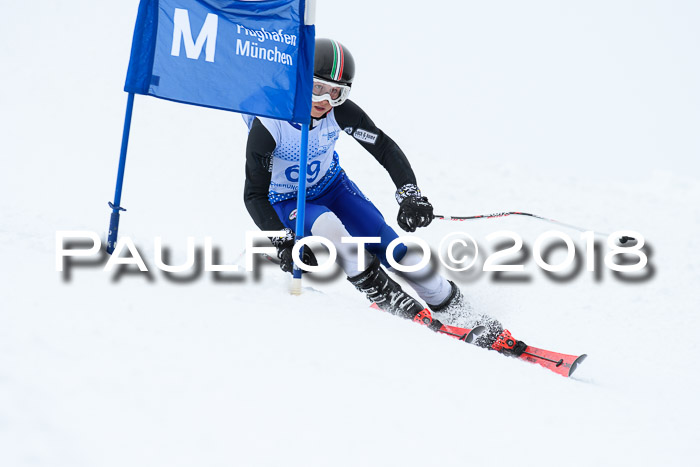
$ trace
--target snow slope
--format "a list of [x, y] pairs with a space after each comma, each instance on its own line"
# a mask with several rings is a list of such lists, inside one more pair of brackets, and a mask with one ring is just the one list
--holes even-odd
[[[642, 232], [651, 247], [650, 279], [626, 283], [604, 268], [599, 277], [582, 269], [563, 282], [550, 279], [529, 259], [526, 263], [527, 281], [497, 281], [492, 273], [449, 273], [479, 310], [495, 315], [528, 344], [590, 357], [571, 379], [455, 341], [371, 309], [341, 276], [305, 279], [306, 292], [298, 298], [287, 294], [288, 278], [272, 264], [261, 264], [261, 274], [218, 278], [206, 272], [179, 281], [161, 273], [113, 275], [95, 265], [72, 268], [70, 278], [55, 271], [55, 231], [92, 230], [105, 235], [114, 182], [125, 100], [123, 86], [137, 1], [118, 5], [74, 0], [69, 7], [46, 1], [6, 5], [0, 21], [2, 48], [0, 217], [0, 466], [240, 465], [245, 466], [406, 466], [514, 463], [521, 465], [679, 465], [694, 460], [698, 414], [698, 265], [700, 114], [700, 66], [696, 59], [698, 6], [692, 2], [449, 2], [441, 6], [452, 14], [426, 9], [423, 2], [320, 2], [317, 35], [336, 37], [353, 51], [359, 67], [353, 97], [407, 152], [423, 190], [441, 214], [462, 215], [521, 209], [604, 232], [627, 228]], [[244, 126], [238, 115], [137, 97], [127, 168], [120, 235], [131, 237], [152, 266], [154, 236], [161, 235], [176, 262], [184, 259], [186, 236], [212, 236], [226, 263], [239, 261], [246, 230], [255, 229], [242, 204]], [[344, 168], [393, 223], [396, 210], [390, 179], [351, 138], [341, 138], [338, 148]], [[539, 234], [554, 227], [531, 219], [510, 217], [462, 224], [438, 221], [418, 234], [435, 248], [446, 234], [466, 229], [488, 253], [494, 249], [484, 237], [498, 230], [515, 230], [530, 248]], [[577, 232], [560, 228], [581, 244]]]

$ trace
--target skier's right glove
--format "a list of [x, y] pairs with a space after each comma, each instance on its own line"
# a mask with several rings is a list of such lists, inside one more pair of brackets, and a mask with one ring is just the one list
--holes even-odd
[[[295, 242], [295, 233], [290, 229], [285, 227], [284, 234], [278, 237], [272, 237], [271, 240], [272, 244], [277, 248], [277, 256], [280, 260], [280, 268], [286, 272], [292, 273], [294, 266], [292, 256], [292, 252]], [[302, 260], [306, 265], [317, 266], [318, 263], [313, 253], [307, 244], [303, 247]]]

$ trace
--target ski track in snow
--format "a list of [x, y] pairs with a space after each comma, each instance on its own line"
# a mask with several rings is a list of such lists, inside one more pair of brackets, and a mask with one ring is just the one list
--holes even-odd
[[[0, 403], [0, 466], [360, 466], [409, 466], [514, 463], [520, 466], [590, 465], [682, 465], [695, 458], [699, 346], [693, 335], [698, 323], [699, 184], [695, 170], [667, 170], [662, 159], [698, 149], [698, 142], [682, 129], [700, 120], [691, 110], [674, 130], [662, 124], [654, 129], [668, 138], [668, 154], [659, 155], [643, 109], [630, 108], [614, 79], [627, 73], [604, 64], [611, 88], [601, 87], [611, 110], [640, 125], [632, 131], [621, 118], [620, 141], [596, 126], [597, 108], [565, 126], [600, 132], [569, 143], [537, 132], [541, 125], [558, 123], [534, 106], [520, 122], [538, 142], [551, 137], [562, 147], [527, 145], [533, 141], [508, 126], [525, 104], [517, 94], [510, 114], [488, 114], [499, 92], [514, 93], [520, 81], [489, 75], [490, 58], [506, 52], [496, 40], [466, 54], [485, 69], [461, 63], [470, 102], [445, 109], [443, 119], [412, 119], [408, 112], [431, 113], [430, 74], [416, 76], [418, 90], [403, 82], [396, 84], [398, 95], [415, 95], [413, 106], [400, 99], [384, 109], [385, 95], [371, 86], [382, 78], [382, 64], [369, 55], [376, 45], [347, 26], [361, 16], [362, 9], [390, 7], [361, 2], [344, 23], [327, 12], [340, 6], [319, 6], [318, 37], [336, 33], [368, 65], [353, 89], [354, 97], [410, 156], [422, 189], [441, 214], [456, 215], [522, 210], [601, 231], [630, 229], [642, 232], [652, 249], [653, 278], [639, 283], [624, 283], [605, 270], [600, 281], [584, 270], [561, 284], [548, 279], [529, 258], [526, 283], [498, 283], [491, 275], [451, 274], [477, 310], [497, 316], [516, 337], [544, 349], [590, 356], [569, 380], [541, 368], [479, 349], [371, 309], [341, 276], [327, 281], [305, 279], [305, 294], [296, 298], [287, 293], [289, 278], [271, 264], [263, 264], [260, 278], [217, 282], [207, 272], [192, 281], [173, 282], [158, 271], [115, 276], [96, 267], [73, 267], [70, 281], [54, 270], [56, 230], [93, 230], [105, 236], [115, 173], [125, 98], [122, 88], [137, 2], [110, 14], [114, 24], [78, 20], [106, 14], [106, 7], [84, 1], [82, 15], [72, 17], [48, 1], [34, 21], [59, 40], [36, 44], [21, 29], [0, 28], [1, 38], [14, 30], [20, 40], [2, 54], [6, 60], [24, 64], [7, 72], [7, 89], [2, 89], [3, 169], [0, 179]], [[239, 116], [139, 97], [136, 104], [125, 185], [120, 235], [132, 237], [149, 265], [153, 265], [153, 237], [160, 235], [173, 252], [172, 263], [183, 262], [186, 236], [212, 236], [226, 263], [235, 262], [244, 246], [244, 231], [255, 229], [242, 203], [244, 126]], [[436, 249], [442, 236], [465, 229], [489, 249], [485, 236], [497, 230], [517, 231], [529, 247], [546, 230], [561, 230], [581, 244], [575, 231], [513, 216], [465, 223], [438, 221], [417, 233]], [[393, 224], [396, 208], [390, 179], [360, 147], [346, 138], [337, 145], [344, 168]], [[556, 107], [558, 91], [584, 110], [591, 96], [531, 83], [546, 109]], [[672, 92], [647, 75], [649, 106], [661, 113], [657, 93]], [[619, 179], [607, 173], [624, 166], [614, 151], [629, 151], [639, 157]], [[553, 161], [558, 151], [576, 152], [566, 170]], [[408, 8], [403, 13], [424, 25], [427, 34], [454, 34], [426, 24]], [[497, 25], [495, 6], [470, 11]], [[89, 48], [78, 51], [63, 46], [91, 36]], [[463, 143], [431, 136], [440, 125]], [[57, 70], [53, 79], [38, 83], [44, 69]], [[583, 154], [598, 137], [601, 154]], [[540, 4], [527, 18], [534, 22], [543, 11]], [[401, 23], [387, 30], [404, 35]], [[687, 63], [678, 57], [666, 69]], [[576, 33], [565, 40], [578, 45]], [[450, 163], [434, 165], [441, 156]]]

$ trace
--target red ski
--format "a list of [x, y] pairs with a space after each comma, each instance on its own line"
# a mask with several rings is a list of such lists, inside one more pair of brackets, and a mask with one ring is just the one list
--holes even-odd
[[[513, 338], [508, 330], [505, 330], [493, 345], [492, 348], [506, 355], [512, 356], [532, 363], [536, 363], [556, 373], [566, 377], [571, 376], [576, 369], [578, 365], [586, 359], [587, 355], [583, 354], [579, 356], [559, 353], [530, 346]], [[443, 325], [437, 332], [453, 336], [470, 343], [484, 330], [484, 326], [479, 326], [473, 330]]]
[[[429, 309], [425, 308], [414, 316], [413, 322], [426, 326], [432, 330], [439, 333], [448, 335], [468, 343], [472, 343], [475, 337], [481, 334], [486, 329], [482, 326], [478, 326], [474, 329], [462, 328], [443, 324], [433, 319], [432, 314]], [[382, 311], [380, 307], [373, 302], [369, 307], [375, 309]]]
[[[515, 339], [508, 330], [504, 330], [498, 337], [491, 348], [505, 355], [512, 356], [532, 363], [536, 363], [552, 371], [565, 377], [571, 376], [579, 364], [584, 361], [587, 355], [583, 354], [579, 356], [559, 353], [533, 347]], [[478, 326], [474, 329], [462, 328], [443, 324], [433, 319], [430, 310], [426, 308], [414, 316], [413, 321], [425, 326], [436, 332], [456, 338], [465, 342], [470, 343], [485, 330], [484, 326]], [[381, 309], [374, 303], [370, 307], [377, 309]]]
[[538, 364], [550, 370], [563, 376], [568, 377], [574, 372], [579, 364], [584, 361], [587, 355], [583, 354], [579, 356], [564, 354], [550, 351], [530, 346], [521, 341], [514, 339], [508, 330], [504, 330], [498, 337], [492, 346], [493, 349], [505, 354], [513, 356], [523, 360]]
[[545, 350], [530, 346], [527, 346], [524, 352], [517, 358], [538, 364], [554, 372], [566, 377], [570, 376], [576, 369], [578, 365], [586, 359], [587, 355], [583, 354], [579, 356], [564, 354]]
[[440, 328], [436, 330], [436, 332], [450, 336], [466, 342], [468, 343], [472, 343], [475, 337], [481, 334], [485, 330], [485, 326], [478, 326], [474, 329], [462, 328], [441, 324], [443, 325]]

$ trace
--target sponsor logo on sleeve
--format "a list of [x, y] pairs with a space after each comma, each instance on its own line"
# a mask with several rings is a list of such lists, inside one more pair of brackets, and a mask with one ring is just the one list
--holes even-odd
[[371, 144], [375, 144], [378, 135], [362, 129], [357, 128], [353, 135], [357, 140]]

